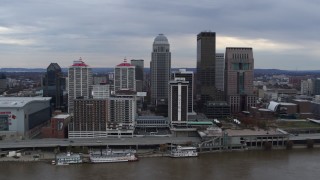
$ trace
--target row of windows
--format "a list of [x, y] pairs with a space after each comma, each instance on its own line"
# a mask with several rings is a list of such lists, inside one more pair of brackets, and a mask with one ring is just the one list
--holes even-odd
[[249, 59], [249, 54], [232, 54], [233, 59]]

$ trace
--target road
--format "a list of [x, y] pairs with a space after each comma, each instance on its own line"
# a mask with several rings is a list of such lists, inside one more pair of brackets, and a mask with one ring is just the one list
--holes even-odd
[[200, 142], [200, 138], [196, 137], [134, 137], [132, 138], [104, 138], [96, 139], [92, 138], [80, 139], [43, 139], [21, 140], [4, 140], [0, 141], [0, 149], [17, 148], [22, 148], [43, 147], [47, 147], [68, 146], [93, 146], [122, 145], [156, 145], [169, 143], [180, 144], [184, 144], [187, 142], [191, 142], [196, 143]]

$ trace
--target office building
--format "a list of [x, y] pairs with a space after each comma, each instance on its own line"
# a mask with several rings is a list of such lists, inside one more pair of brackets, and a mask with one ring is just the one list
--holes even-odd
[[63, 93], [65, 89], [66, 91], [66, 84], [65, 79], [63, 76], [60, 66], [56, 63], [52, 63], [47, 67], [47, 71], [43, 80], [43, 96], [46, 97], [52, 97], [51, 102], [53, 108], [62, 110], [67, 104], [64, 100], [64, 95]]
[[173, 72], [172, 75], [172, 79], [179, 78], [184, 78], [188, 83], [188, 113], [193, 113], [193, 94], [194, 90], [193, 86], [194, 80], [194, 75], [192, 71], [188, 71], [185, 69], [179, 69], [179, 71]]
[[242, 111], [246, 111], [252, 106], [256, 106], [256, 97], [253, 93], [253, 78], [254, 61], [252, 48], [238, 47], [227, 47], [225, 55], [226, 55], [225, 60], [225, 89], [227, 97], [228, 105], [229, 103], [231, 109], [231, 113], [234, 113]]
[[225, 118], [229, 116], [230, 116], [230, 106], [226, 103], [228, 102], [222, 101], [209, 101], [204, 104], [204, 111], [203, 113], [207, 116], [205, 117], [212, 118]]
[[136, 91], [135, 71], [135, 66], [134, 66], [129, 63], [128, 64], [125, 58], [124, 62], [116, 66], [114, 70], [114, 89], [116, 94], [118, 92], [116, 91], [125, 90]]
[[77, 61], [74, 61], [73, 65], [69, 67], [68, 74], [68, 111], [71, 115], [72, 114], [74, 109], [74, 103], [73, 101], [78, 98], [83, 98], [85, 99], [91, 97], [91, 93], [92, 83], [93, 82], [92, 77], [92, 70], [88, 65], [83, 62], [81, 58]]
[[106, 137], [106, 130], [108, 114], [108, 100], [106, 99], [75, 99], [74, 102], [74, 116], [72, 121], [69, 125], [68, 137], [71, 138], [87, 138]]
[[140, 59], [132, 59], [131, 61], [131, 65], [135, 66], [136, 85], [136, 91], [139, 92], [143, 92], [144, 90], [143, 84], [144, 80], [144, 60]]
[[215, 74], [215, 86], [218, 91], [222, 91], [223, 93], [224, 89], [224, 76], [225, 66], [225, 62], [224, 53], [216, 53], [216, 57]]
[[109, 114], [107, 122], [107, 136], [110, 137], [127, 137], [125, 136], [131, 137], [133, 136], [134, 128], [134, 123], [136, 116], [137, 109], [136, 100], [136, 96], [134, 92], [130, 95], [127, 91], [126, 94], [118, 94], [109, 98], [108, 101], [109, 106], [108, 107], [108, 112]]
[[187, 117], [188, 109], [188, 88], [189, 82], [185, 81], [185, 78], [175, 78], [175, 80], [169, 82], [169, 88], [168, 109], [168, 115], [169, 119], [171, 122], [171, 124], [186, 124], [188, 120], [188, 115]]
[[153, 49], [152, 49], [150, 66], [151, 80], [151, 104], [155, 106], [162, 105], [166, 105], [168, 101], [168, 84], [170, 79], [171, 73], [171, 58], [170, 45], [168, 41], [167, 37], [162, 34], [159, 34], [154, 40], [153, 45]]
[[201, 103], [204, 103], [208, 101], [219, 101], [224, 100], [224, 96], [222, 91], [216, 88], [216, 32], [202, 32], [197, 35], [197, 76], [196, 74], [197, 79], [196, 83], [197, 95], [201, 99]]

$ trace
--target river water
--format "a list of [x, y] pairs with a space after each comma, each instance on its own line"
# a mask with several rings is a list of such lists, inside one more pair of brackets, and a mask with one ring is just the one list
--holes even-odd
[[64, 166], [55, 166], [48, 163], [40, 162], [21, 163], [15, 162], [0, 162], [0, 180], [41, 180], [62, 180], [66, 179], [77, 180], [91, 180], [102, 179], [106, 180], [119, 179], [163, 180], [194, 179], [198, 180], [213, 179], [244, 179], [275, 180], [279, 179], [284, 180], [300, 179], [307, 180], [320, 179], [320, 149], [296, 149], [294, 150], [251, 151], [235, 152], [227, 152], [203, 154], [196, 158], [191, 158], [175, 159], [167, 157], [153, 158], [140, 158], [139, 162], [121, 163], [97, 164], [84, 164]]

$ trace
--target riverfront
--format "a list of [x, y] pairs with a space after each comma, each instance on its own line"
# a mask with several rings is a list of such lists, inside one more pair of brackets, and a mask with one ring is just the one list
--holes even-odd
[[65, 166], [54, 166], [45, 162], [26, 163], [10, 162], [1, 162], [0, 179], [13, 180], [18, 179], [31, 180], [44, 179], [48, 180], [65, 179], [154, 179], [250, 179], [281, 179], [285, 180], [290, 179], [316, 179], [320, 176], [320, 172], [317, 171], [320, 159], [320, 149], [296, 149], [294, 150], [253, 151], [223, 152], [201, 154], [199, 157], [178, 159], [162, 157], [150, 158], [140, 158], [140, 161], [136, 163], [118, 163], [96, 164], [81, 164]]

